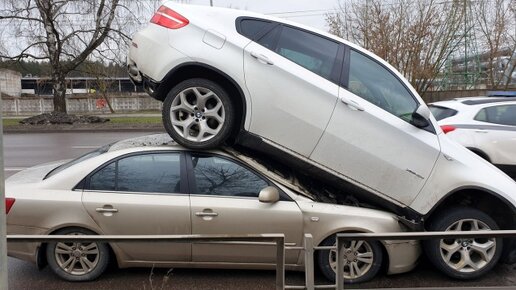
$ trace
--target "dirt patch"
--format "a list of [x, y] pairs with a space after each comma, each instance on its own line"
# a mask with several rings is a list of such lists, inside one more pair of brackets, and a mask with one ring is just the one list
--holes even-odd
[[28, 125], [34, 125], [57, 124], [85, 124], [100, 123], [104, 123], [109, 121], [109, 119], [96, 116], [83, 115], [79, 116], [75, 115], [58, 112], [54, 112], [50, 113], [46, 113], [34, 116], [21, 120], [19, 124]]

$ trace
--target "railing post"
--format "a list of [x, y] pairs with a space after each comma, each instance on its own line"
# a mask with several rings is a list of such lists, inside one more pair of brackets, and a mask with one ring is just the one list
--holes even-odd
[[304, 237], [304, 241], [305, 263], [305, 285], [307, 290], [313, 290], [315, 289], [314, 280], [314, 251], [313, 238], [311, 234], [305, 234]]
[[344, 243], [342, 239], [342, 238], [337, 235], [336, 240], [336, 249], [337, 263], [335, 273], [336, 271], [336, 289], [339, 290], [343, 290], [344, 288], [344, 259], [343, 255], [344, 251]]
[[3, 120], [2, 122], [3, 113], [1, 96], [0, 92], [0, 109], [2, 109], [0, 112], [0, 290], [8, 290], [8, 286], [7, 253], [6, 226], [5, 202], [5, 198], [4, 169], [3, 141]]
[[276, 290], [283, 290], [285, 287], [285, 244], [284, 237], [279, 237], [281, 238], [276, 238], [276, 251], [277, 249], [276, 258]]

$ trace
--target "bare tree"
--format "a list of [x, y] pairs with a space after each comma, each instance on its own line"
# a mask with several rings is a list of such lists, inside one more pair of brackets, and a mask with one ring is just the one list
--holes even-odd
[[140, 22], [135, 12], [143, 9], [139, 3], [149, 3], [124, 0], [5, 0], [0, 6], [0, 23], [4, 28], [0, 35], [4, 39], [16, 39], [16, 41], [4, 42], [0, 47], [0, 58], [20, 60], [27, 58], [49, 62], [51, 69], [50, 77], [52, 81], [54, 94], [54, 111], [66, 112], [66, 104], [65, 100], [66, 90], [66, 76], [90, 57], [102, 57], [109, 52], [113, 53], [113, 47], [119, 49], [126, 46], [126, 41], [129, 37], [128, 28], [135, 28], [134, 24]]
[[330, 28], [330, 32], [356, 43], [373, 52], [391, 64], [407, 77], [419, 93], [423, 94], [432, 84], [439, 75], [445, 64], [447, 57], [451, 53], [456, 36], [460, 28], [462, 13], [462, 9], [455, 9], [455, 1], [417, 0], [402, 0], [391, 2], [376, 0], [361, 1], [353, 0], [340, 3], [339, 13], [327, 15], [327, 22]]
[[481, 35], [480, 41], [483, 48], [487, 49], [487, 53], [481, 55], [481, 61], [487, 75], [487, 86], [495, 89], [500, 88], [507, 89], [513, 77], [511, 77], [515, 70], [516, 64], [516, 6], [513, 1], [503, 0], [495, 0], [493, 1], [479, 1], [474, 8], [478, 29]]

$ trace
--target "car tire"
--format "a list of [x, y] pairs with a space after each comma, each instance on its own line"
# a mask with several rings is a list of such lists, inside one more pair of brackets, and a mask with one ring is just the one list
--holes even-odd
[[[453, 278], [464, 280], [477, 278], [483, 275], [492, 269], [500, 259], [503, 248], [503, 240], [500, 238], [486, 238], [476, 239], [467, 238], [463, 239], [453, 239], [431, 240], [424, 242], [425, 251], [430, 261], [441, 271], [445, 274]], [[491, 217], [479, 210], [466, 207], [457, 207], [449, 210], [440, 215], [440, 217], [430, 224], [428, 228], [431, 231], [458, 231], [487, 230], [498, 230], [499, 228], [495, 221]]]
[[[104, 243], [92, 242], [49, 242], [46, 247], [46, 255], [49, 266], [53, 272], [61, 278], [67, 281], [78, 282], [95, 280], [105, 271], [109, 263], [110, 255], [108, 246]], [[86, 229], [78, 228], [67, 228], [53, 233], [56, 235], [94, 235], [96, 234]]]
[[166, 98], [162, 110], [164, 126], [167, 132], [176, 142], [185, 147], [192, 149], [212, 149], [224, 143], [228, 138], [234, 128], [235, 118], [234, 106], [227, 92], [219, 85], [209, 80], [200, 78], [196, 78], [183, 81], [171, 89]]
[[[365, 282], [370, 280], [376, 276], [380, 269], [382, 264], [383, 254], [381, 246], [378, 242], [362, 241], [354, 241], [345, 243], [344, 264], [344, 278], [345, 283], [352, 284]], [[336, 254], [336, 250], [321, 250], [318, 254], [317, 259], [318, 265], [323, 275], [330, 281], [335, 282]], [[321, 244], [321, 246], [336, 246], [336, 238], [334, 234], [326, 239]], [[360, 271], [359, 275], [356, 274]]]

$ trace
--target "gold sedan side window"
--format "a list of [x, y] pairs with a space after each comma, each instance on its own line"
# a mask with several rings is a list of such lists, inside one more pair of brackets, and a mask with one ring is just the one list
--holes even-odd
[[192, 189], [192, 193], [206, 195], [234, 196], [251, 197], [258, 197], [260, 191], [264, 188], [268, 186], [267, 182], [257, 175], [243, 166], [222, 158], [216, 157], [195, 156], [192, 158], [193, 164], [193, 168], [196, 186]]
[[180, 159], [178, 153], [156, 153], [154, 154], [145, 154], [129, 156], [115, 161], [101, 169], [91, 176], [89, 186], [89, 190], [112, 191], [135, 192], [162, 193], [179, 193], [180, 187]]

